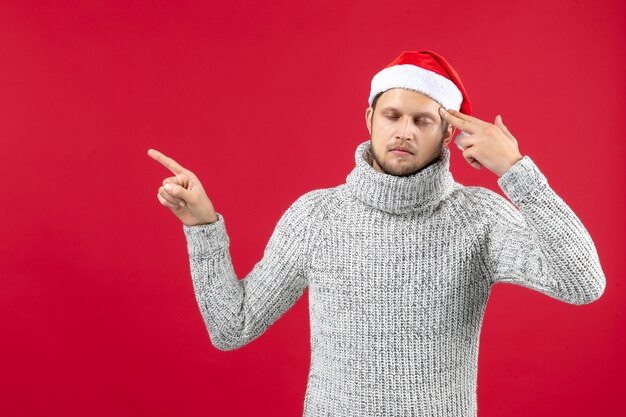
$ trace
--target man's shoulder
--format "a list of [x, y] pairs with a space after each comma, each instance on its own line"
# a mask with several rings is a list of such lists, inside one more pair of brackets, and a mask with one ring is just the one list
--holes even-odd
[[494, 191], [485, 187], [479, 186], [469, 186], [459, 185], [457, 188], [457, 201], [462, 205], [464, 209], [475, 210], [479, 212], [490, 212], [499, 211], [505, 208], [510, 208], [511, 204], [505, 197]]
[[294, 203], [305, 204], [317, 204], [322, 203], [330, 199], [334, 196], [341, 186], [336, 186], [338, 187], [320, 188], [311, 190], [301, 195]]
[[338, 187], [314, 189], [306, 192], [298, 197], [289, 207], [286, 211], [286, 214], [298, 221], [303, 221], [321, 217], [328, 210], [327, 207], [333, 204], [334, 198], [340, 187], [339, 185]]

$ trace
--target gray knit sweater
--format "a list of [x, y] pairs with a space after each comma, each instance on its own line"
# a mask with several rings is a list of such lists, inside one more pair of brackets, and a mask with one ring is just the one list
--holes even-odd
[[224, 217], [218, 213], [218, 221], [206, 225], [184, 226], [196, 299], [213, 345], [220, 350], [236, 349], [256, 339], [297, 301], [307, 287], [309, 300], [311, 360], [304, 402], [304, 416], [477, 416], [476, 388], [479, 339], [484, 310], [493, 284], [503, 282], [518, 284], [571, 304], [587, 304], [599, 298], [605, 290], [605, 280], [593, 242], [578, 218], [551, 188], [532, 160], [527, 155], [497, 180], [500, 187], [516, 207], [500, 195], [482, 187], [462, 185], [454, 181], [449, 169], [450, 151], [446, 148], [440, 160], [412, 176], [400, 177], [380, 173], [370, 165], [370, 140], [358, 144], [355, 154], [356, 164], [343, 185], [310, 191], [301, 196], [284, 212], [267, 244], [262, 258], [241, 281], [232, 266]]

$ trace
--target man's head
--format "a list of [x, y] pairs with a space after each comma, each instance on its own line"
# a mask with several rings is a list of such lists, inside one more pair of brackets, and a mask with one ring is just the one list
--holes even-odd
[[[440, 104], [424, 94], [404, 88], [393, 88], [377, 95], [373, 101], [372, 105], [366, 109], [366, 123], [371, 139], [371, 147], [372, 165], [377, 171], [398, 176], [405, 176], [414, 174], [437, 160], [440, 156], [444, 147], [448, 145], [453, 136], [454, 128], [442, 120], [438, 111]], [[407, 152], [396, 151], [395, 148], [405, 149]]]
[[[439, 114], [439, 107], [457, 110], [469, 115], [471, 110], [467, 95], [458, 75], [443, 57], [432, 51], [405, 51], [382, 70], [373, 77], [369, 99], [370, 106], [366, 110], [366, 123], [371, 136], [372, 166], [379, 171], [398, 176], [412, 175], [437, 160], [440, 156], [443, 148], [452, 140], [455, 130], [442, 120]], [[394, 148], [404, 149], [409, 152], [394, 151]]]

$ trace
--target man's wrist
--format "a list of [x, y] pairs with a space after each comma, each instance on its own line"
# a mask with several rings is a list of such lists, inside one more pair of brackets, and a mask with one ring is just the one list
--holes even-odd
[[185, 224], [185, 225], [190, 227], [195, 226], [199, 226], [206, 225], [214, 223], [218, 220], [218, 216], [215, 214], [212, 215], [208, 215], [210, 216], [206, 219], [200, 220], [192, 224]]
[[498, 175], [498, 177], [501, 177], [507, 172], [516, 164], [523, 159], [523, 155], [519, 154], [517, 156], [511, 159], [511, 160], [505, 167]]

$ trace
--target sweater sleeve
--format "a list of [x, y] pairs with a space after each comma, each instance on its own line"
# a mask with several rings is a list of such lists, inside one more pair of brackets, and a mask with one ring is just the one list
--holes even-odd
[[229, 249], [229, 240], [223, 216], [217, 212], [218, 221], [209, 224], [183, 227], [187, 242], [191, 273], [195, 296], [212, 344], [219, 350], [233, 350], [251, 342], [259, 336], [297, 301], [307, 286], [306, 273], [311, 220], [310, 216], [315, 208], [315, 201], [311, 197], [314, 193], [307, 193], [295, 201], [281, 216], [267, 244], [262, 258], [241, 281], [234, 272]]
[[483, 200], [488, 206], [486, 257], [487, 275], [491, 283], [506, 282], [520, 285], [537, 291], [564, 302], [577, 305], [587, 304], [596, 300], [603, 294], [606, 283], [595, 246], [589, 234], [576, 215], [550, 187], [545, 177], [529, 157], [525, 156], [498, 179], [499, 186], [517, 209], [507, 200], [492, 192], [492, 197]]

